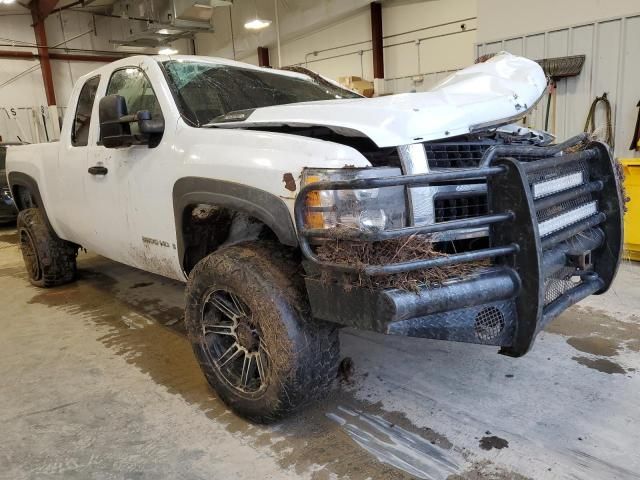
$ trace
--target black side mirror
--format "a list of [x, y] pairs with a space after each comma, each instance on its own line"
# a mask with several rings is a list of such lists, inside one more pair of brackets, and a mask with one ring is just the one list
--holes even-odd
[[99, 105], [100, 141], [106, 148], [116, 148], [124, 145], [121, 138], [125, 136], [131, 137], [130, 124], [120, 122], [121, 118], [127, 115], [127, 108], [125, 98], [119, 95], [108, 95], [100, 100]]
[[148, 135], [158, 134], [162, 134], [164, 131], [164, 119], [152, 119], [151, 113], [147, 110], [137, 111], [136, 115], [140, 133]]
[[[145, 110], [129, 115], [124, 97], [117, 95], [107, 95], [100, 100], [99, 107], [100, 139], [100, 143], [107, 148], [127, 147], [131, 145], [147, 144], [151, 147], [157, 146], [164, 130], [164, 119], [152, 119], [151, 113]], [[140, 135], [132, 135], [130, 123], [138, 122]]]

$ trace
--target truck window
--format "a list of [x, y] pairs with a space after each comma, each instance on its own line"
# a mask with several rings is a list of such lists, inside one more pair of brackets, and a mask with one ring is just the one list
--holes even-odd
[[[123, 69], [117, 70], [113, 73], [110, 79], [106, 94], [114, 94], [122, 96], [126, 99], [127, 111], [131, 114], [143, 110], [148, 110], [151, 114], [153, 119], [162, 118], [162, 112], [158, 101], [150, 82], [147, 77], [141, 69], [133, 67], [128, 67]], [[139, 134], [138, 126], [135, 122], [130, 124], [132, 134]]]
[[322, 85], [315, 83], [308, 75], [246, 68], [216, 63], [189, 61], [167, 61], [162, 64], [170, 87], [183, 116], [194, 126], [203, 126], [217, 117], [232, 111], [303, 102], [361, 97], [360, 95], [342, 88], [328, 84]]
[[85, 82], [80, 92], [71, 131], [71, 142], [73, 146], [86, 146], [88, 143], [88, 137], [92, 110], [100, 78], [100, 76], [96, 76], [91, 78]]

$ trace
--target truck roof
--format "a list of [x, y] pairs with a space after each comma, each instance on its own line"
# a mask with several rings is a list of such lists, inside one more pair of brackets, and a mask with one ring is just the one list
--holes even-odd
[[[82, 76], [77, 80], [83, 82], [92, 77], [118, 68], [135, 65], [145, 60], [150, 59], [160, 63], [161, 62], [172, 60], [183, 61], [188, 61], [233, 66], [241, 68], [264, 71], [266, 67], [260, 67], [250, 64], [229, 59], [218, 57], [191, 55], [132, 55], [134, 56], [125, 57], [105, 65]], [[291, 77], [308, 79], [306, 75], [294, 72], [276, 69], [270, 69], [273, 73]]]

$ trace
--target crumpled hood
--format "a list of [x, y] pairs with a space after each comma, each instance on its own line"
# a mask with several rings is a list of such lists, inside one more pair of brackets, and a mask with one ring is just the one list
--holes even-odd
[[236, 117], [245, 119], [238, 121], [228, 121], [234, 119], [234, 113], [230, 113], [225, 121], [208, 125], [221, 128], [235, 128], [281, 126], [324, 126], [344, 132], [351, 130], [367, 136], [380, 147], [387, 147], [446, 138], [467, 133], [481, 126], [507, 124], [525, 115], [528, 110], [533, 107], [545, 91], [547, 80], [543, 70], [536, 62], [506, 53], [501, 53], [484, 63], [476, 64], [455, 73], [427, 92], [399, 94], [381, 97], [308, 102], [260, 108]]

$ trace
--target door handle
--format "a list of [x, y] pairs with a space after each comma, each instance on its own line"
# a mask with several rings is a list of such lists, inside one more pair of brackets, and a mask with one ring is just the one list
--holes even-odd
[[106, 167], [102, 166], [93, 166], [88, 169], [88, 173], [92, 175], [105, 175], [108, 173], [108, 169]]

